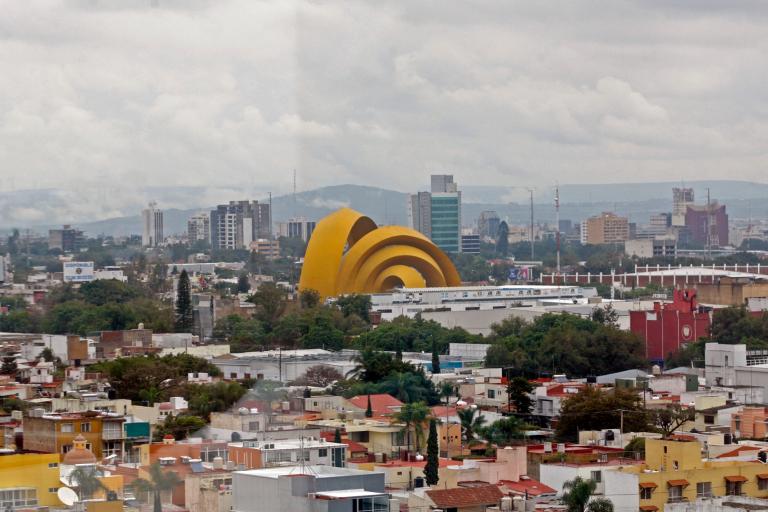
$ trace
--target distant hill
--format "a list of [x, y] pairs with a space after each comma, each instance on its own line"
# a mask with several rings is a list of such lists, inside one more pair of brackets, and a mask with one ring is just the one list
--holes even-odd
[[[197, 212], [211, 209], [213, 205], [232, 200], [257, 198], [266, 202], [265, 194], [259, 194], [232, 187], [207, 188], [203, 187], [148, 187], [135, 192], [127, 191], [63, 191], [53, 189], [20, 191], [0, 193], [0, 233], [13, 227], [32, 228], [42, 234], [55, 225], [70, 223], [93, 235], [125, 235], [141, 233], [140, 211], [151, 199], [165, 210], [165, 232], [169, 234], [185, 232], [187, 218]], [[316, 220], [344, 205], [370, 216], [380, 224], [407, 224], [407, 193], [360, 185], [337, 185], [291, 194], [272, 197], [274, 222], [281, 222], [296, 216]], [[679, 182], [587, 185], [583, 184], [565, 184], [560, 186], [561, 218], [575, 221], [608, 210], [627, 216], [634, 222], [645, 223], [651, 213], [671, 211], [672, 187], [680, 186]], [[488, 187], [463, 184], [458, 180], [463, 196], [462, 215], [464, 225], [472, 225], [482, 210], [494, 210], [513, 223], [524, 224], [529, 220], [528, 190], [514, 187]], [[684, 184], [694, 188], [697, 202], [703, 203], [706, 199], [706, 188], [710, 187], [712, 199], [726, 203], [731, 218], [768, 218], [768, 184], [734, 181], [695, 181]], [[534, 194], [534, 211], [536, 223], [554, 221], [554, 187], [538, 187]]]

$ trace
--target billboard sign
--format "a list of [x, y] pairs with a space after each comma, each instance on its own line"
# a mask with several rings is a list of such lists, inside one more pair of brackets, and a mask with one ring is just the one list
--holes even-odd
[[75, 262], [63, 262], [63, 278], [65, 282], [89, 282], [94, 280], [94, 262]]

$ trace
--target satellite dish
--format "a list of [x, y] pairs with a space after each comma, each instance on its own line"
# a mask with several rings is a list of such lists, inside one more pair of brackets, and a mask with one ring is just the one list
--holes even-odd
[[70, 488], [66, 487], [62, 487], [57, 490], [57, 495], [60, 501], [67, 506], [71, 506], [75, 503], [79, 501], [79, 499], [75, 491]]

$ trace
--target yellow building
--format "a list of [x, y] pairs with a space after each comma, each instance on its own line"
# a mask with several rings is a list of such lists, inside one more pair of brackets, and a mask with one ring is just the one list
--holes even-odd
[[768, 498], [768, 466], [756, 461], [722, 461], [702, 459], [701, 444], [693, 438], [688, 436], [678, 436], [672, 439], [646, 439], [646, 460], [644, 464], [629, 465], [617, 469], [614, 475], [605, 474], [605, 496], [610, 499], [615, 495], [618, 501], [634, 486], [639, 496], [639, 509], [648, 512], [663, 510], [666, 503], [692, 502], [699, 498], [732, 495], [745, 495], [751, 497]]
[[0, 455], [0, 510], [5, 510], [9, 507], [16, 508], [40, 506], [59, 507], [63, 506], [57, 496], [58, 489], [64, 485], [59, 481], [60, 472], [59, 467], [60, 455], [56, 453], [52, 454], [27, 454]]

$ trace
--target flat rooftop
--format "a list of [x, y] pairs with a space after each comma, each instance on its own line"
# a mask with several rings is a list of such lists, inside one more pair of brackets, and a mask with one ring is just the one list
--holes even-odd
[[234, 472], [237, 474], [263, 478], [271, 478], [276, 479], [282, 476], [302, 476], [300, 475], [313, 476], [319, 478], [331, 478], [358, 475], [371, 475], [376, 473], [369, 471], [359, 470], [347, 468], [341, 468], [329, 466], [311, 465], [302, 466], [286, 466], [249, 470]]

